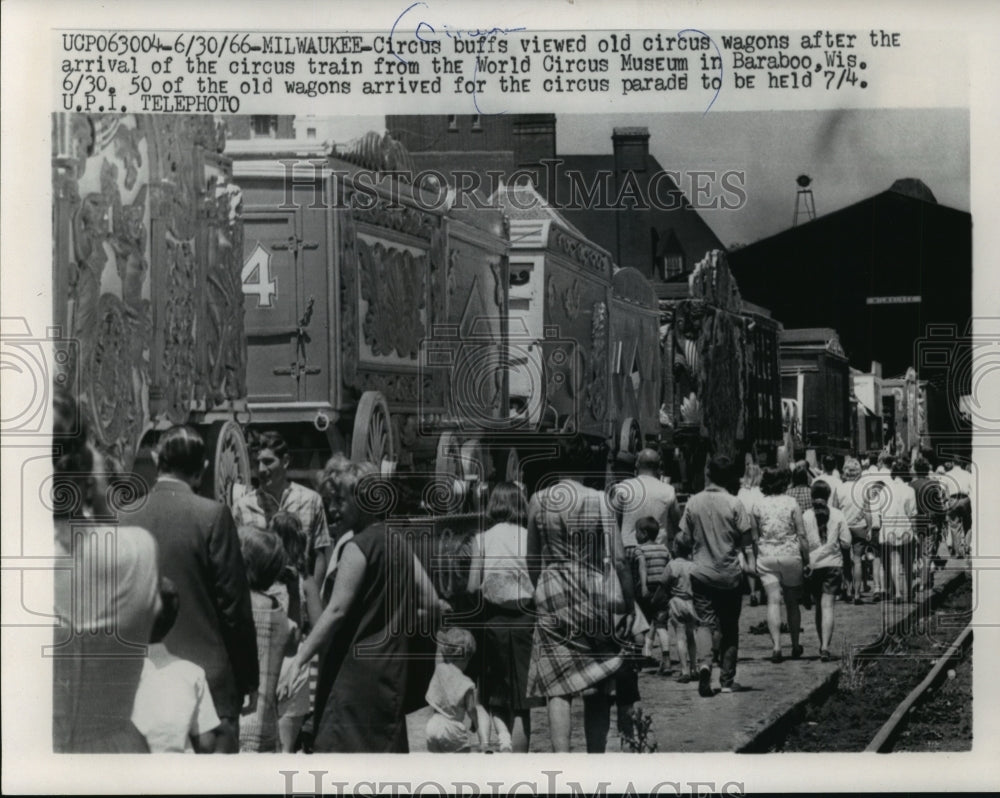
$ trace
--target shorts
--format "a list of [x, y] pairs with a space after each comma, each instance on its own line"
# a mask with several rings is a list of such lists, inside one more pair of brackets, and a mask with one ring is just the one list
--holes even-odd
[[851, 544], [850, 548], [852, 556], [854, 560], [860, 560], [868, 549], [869, 544], [867, 527], [863, 526], [850, 529], [851, 535]]
[[826, 567], [813, 570], [806, 584], [806, 589], [816, 600], [822, 595], [836, 595], [841, 592], [843, 581], [843, 573], [842, 568], [834, 567]]
[[700, 622], [698, 616], [694, 608], [692, 600], [683, 598], [678, 596], [673, 596], [670, 600], [668, 614], [669, 620], [680, 625], [696, 625]]
[[796, 556], [780, 556], [778, 557], [760, 557], [757, 561], [758, 574], [762, 583], [766, 586], [770, 584], [780, 584], [782, 588], [793, 588], [800, 587], [803, 583], [803, 567], [801, 558]]
[[654, 598], [657, 594], [655, 591], [651, 596], [641, 599], [637, 599], [637, 603], [645, 615], [648, 621], [653, 628], [665, 628], [668, 621], [668, 615], [667, 608], [654, 603]]

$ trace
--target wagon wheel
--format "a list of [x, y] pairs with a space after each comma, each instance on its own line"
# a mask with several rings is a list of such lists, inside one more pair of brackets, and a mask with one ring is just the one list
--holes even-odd
[[506, 457], [504, 461], [504, 480], [507, 482], [522, 482], [521, 464], [518, 452], [514, 446], [507, 450]]
[[637, 455], [643, 444], [643, 438], [641, 429], [636, 419], [630, 417], [625, 419], [622, 425], [619, 438], [619, 454]]
[[214, 423], [207, 432], [207, 449], [210, 453], [211, 460], [203, 488], [206, 495], [224, 503], [231, 508], [239, 497], [248, 489], [251, 483], [251, 468], [248, 447], [240, 425], [231, 419]]
[[351, 445], [351, 460], [357, 463], [369, 462], [382, 470], [386, 461], [391, 464], [395, 461], [395, 445], [387, 401], [382, 393], [377, 391], [367, 391], [362, 394], [355, 417]]
[[467, 481], [478, 481], [485, 484], [491, 476], [491, 469], [483, 447], [478, 438], [472, 438], [461, 445], [461, 460], [462, 478]]
[[474, 438], [464, 442], [461, 448], [462, 475], [472, 499], [472, 510], [477, 511], [484, 509], [488, 498], [489, 482], [493, 473], [490, 460], [479, 439]]
[[461, 448], [456, 433], [446, 431], [442, 433], [438, 441], [435, 465], [435, 475], [437, 479], [458, 480], [462, 479], [462, 469]]

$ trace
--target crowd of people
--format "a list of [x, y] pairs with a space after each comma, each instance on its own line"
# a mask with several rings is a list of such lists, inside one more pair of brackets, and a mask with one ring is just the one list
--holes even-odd
[[[520, 483], [500, 482], [490, 492], [466, 547], [467, 579], [449, 595], [407, 539], [405, 525], [390, 523], [375, 495], [385, 482], [373, 466], [335, 455], [318, 476], [316, 491], [289, 479], [289, 446], [276, 431], [261, 435], [256, 448], [257, 483], [230, 508], [196, 494], [207, 465], [203, 439], [187, 426], [164, 432], [157, 446], [158, 479], [141, 502], [115, 513], [105, 505], [100, 462], [74, 399], [58, 395], [54, 438], [56, 546], [76, 563], [70, 579], [57, 581], [56, 610], [64, 622], [54, 661], [54, 749], [66, 752], [408, 752], [407, 715], [427, 704], [426, 738], [428, 751], [529, 751], [532, 708], [545, 706], [552, 750], [570, 751], [574, 699], [582, 701], [587, 752], [604, 752], [615, 705], [620, 733], [630, 735], [641, 667], [652, 659], [662, 677], [673, 675], [671, 649], [677, 649], [679, 683], [696, 682], [699, 696], [714, 697], [713, 668], [718, 666], [720, 694], [738, 692], [739, 622], [745, 596], [766, 606], [775, 664], [783, 660], [781, 613], [784, 606], [793, 659], [802, 657], [800, 606], [814, 609], [821, 659], [830, 660], [836, 601], [912, 600], [918, 588], [929, 589], [942, 542], [964, 557], [971, 528], [971, 477], [953, 464], [933, 475], [927, 460], [881, 458], [873, 465], [825, 458], [821, 474], [799, 462], [791, 471], [715, 457], [707, 463], [705, 487], [681, 505], [674, 487], [661, 477], [658, 451], [639, 452], [634, 475], [605, 490], [576, 475], [593, 473], [593, 452], [582, 437], [568, 438], [529, 498]], [[421, 647], [428, 637], [436, 644], [433, 668], [425, 667]], [[88, 544], [104, 522], [114, 546]]]

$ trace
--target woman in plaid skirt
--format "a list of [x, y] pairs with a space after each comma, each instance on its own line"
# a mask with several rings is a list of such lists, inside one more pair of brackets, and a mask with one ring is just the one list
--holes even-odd
[[[615, 616], [632, 611], [632, 580], [604, 493], [586, 487], [574, 478], [566, 476], [534, 493], [528, 511], [528, 569], [535, 588], [536, 621], [528, 679], [528, 696], [547, 698], [550, 732], [554, 752], [570, 751], [570, 713], [572, 697], [583, 694], [585, 734], [588, 752], [604, 752], [610, 723], [610, 694], [616, 673], [622, 665], [622, 640], [615, 638]], [[585, 473], [590, 464], [587, 445], [580, 439], [566, 446], [558, 464], [573, 475]]]

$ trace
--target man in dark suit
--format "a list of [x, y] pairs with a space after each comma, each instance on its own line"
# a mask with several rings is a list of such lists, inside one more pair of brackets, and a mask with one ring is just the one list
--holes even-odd
[[181, 600], [178, 616], [173, 628], [163, 642], [172, 654], [201, 666], [205, 671], [221, 727], [215, 751], [236, 752], [238, 748], [239, 717], [244, 704], [255, 706], [259, 677], [256, 637], [249, 589], [237, 532], [230, 510], [226, 506], [195, 494], [206, 466], [204, 441], [192, 428], [177, 426], [167, 431], [159, 441], [157, 462], [158, 478], [140, 509], [122, 514], [121, 522], [148, 529], [157, 541], [160, 573], [175, 583]]

